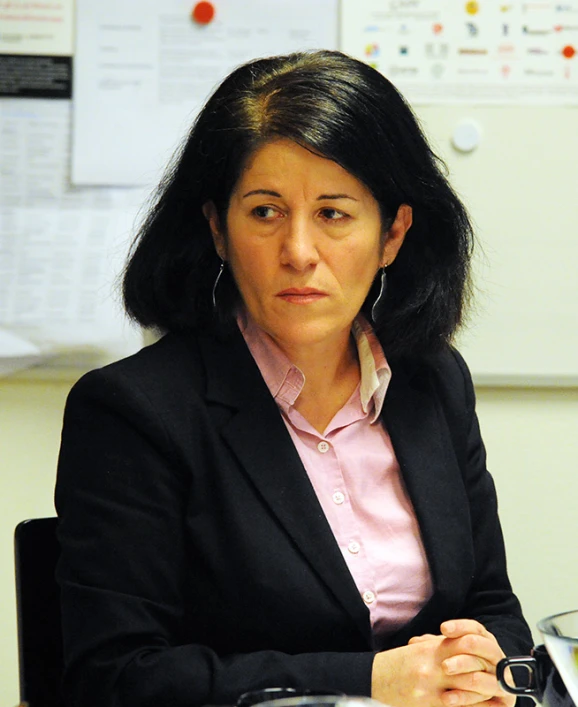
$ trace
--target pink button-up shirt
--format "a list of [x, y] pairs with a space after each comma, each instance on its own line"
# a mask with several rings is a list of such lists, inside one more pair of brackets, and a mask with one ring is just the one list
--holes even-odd
[[393, 632], [416, 615], [432, 594], [431, 576], [416, 517], [402, 480], [399, 466], [388, 433], [379, 419], [391, 373], [381, 346], [370, 325], [360, 315], [354, 322], [352, 332], [356, 340], [362, 380], [349, 400], [336, 414], [322, 435], [293, 407], [305, 383], [304, 374], [293, 365], [273, 340], [245, 313], [238, 317], [239, 327], [269, 389], [280, 409], [282, 416], [357, 587], [369, 611], [373, 631], [377, 635]]

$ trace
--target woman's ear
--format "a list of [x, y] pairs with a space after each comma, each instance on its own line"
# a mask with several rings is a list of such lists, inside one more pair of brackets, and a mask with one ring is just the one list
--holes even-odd
[[406, 204], [400, 204], [395, 218], [385, 237], [385, 241], [382, 254], [381, 267], [389, 265], [394, 261], [404, 241], [407, 232], [412, 224], [413, 216], [412, 207]]
[[202, 208], [203, 213], [209, 224], [215, 248], [219, 256], [222, 260], [226, 260], [226, 242], [220, 227], [220, 223], [216, 207], [212, 201], [207, 201]]

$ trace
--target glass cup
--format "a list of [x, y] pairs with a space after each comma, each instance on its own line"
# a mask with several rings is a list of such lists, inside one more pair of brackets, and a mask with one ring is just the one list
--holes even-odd
[[338, 691], [328, 690], [319, 691], [306, 689], [300, 689], [288, 687], [271, 687], [262, 689], [246, 692], [239, 697], [236, 703], [236, 707], [253, 707], [253, 705], [259, 705], [263, 703], [283, 699], [318, 696], [339, 697], [345, 697], [344, 693]]
[[[502, 659], [497, 666], [497, 676], [503, 689], [512, 694], [528, 696], [546, 707], [576, 707], [578, 703], [578, 610], [547, 617], [538, 622], [538, 627], [544, 640], [544, 644], [533, 648], [530, 656], [518, 656]], [[522, 687], [513, 685], [506, 679], [505, 671], [509, 668], [514, 669], [523, 668], [529, 672], [529, 683]]]
[[[243, 693], [237, 703], [237, 707], [250, 707], [255, 704], [264, 707], [385, 707], [380, 703], [368, 697], [349, 696], [344, 694], [327, 691], [322, 693], [317, 691], [309, 690], [293, 690], [293, 688], [269, 688], [251, 693]], [[255, 701], [251, 701], [250, 694], [255, 696]]]

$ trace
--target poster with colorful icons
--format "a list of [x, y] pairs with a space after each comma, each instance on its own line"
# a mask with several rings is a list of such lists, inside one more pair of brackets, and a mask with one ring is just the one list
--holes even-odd
[[341, 0], [340, 45], [342, 50], [371, 64], [394, 82], [413, 103], [527, 104], [578, 105], [578, 0], [535, 1], [531, 2], [500, 0], [348, 0]]

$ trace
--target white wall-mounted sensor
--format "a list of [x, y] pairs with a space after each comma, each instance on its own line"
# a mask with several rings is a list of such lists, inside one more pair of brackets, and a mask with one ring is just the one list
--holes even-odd
[[480, 124], [472, 119], [465, 119], [456, 125], [451, 140], [453, 147], [458, 151], [466, 153], [470, 152], [477, 148], [480, 142], [482, 133]]

